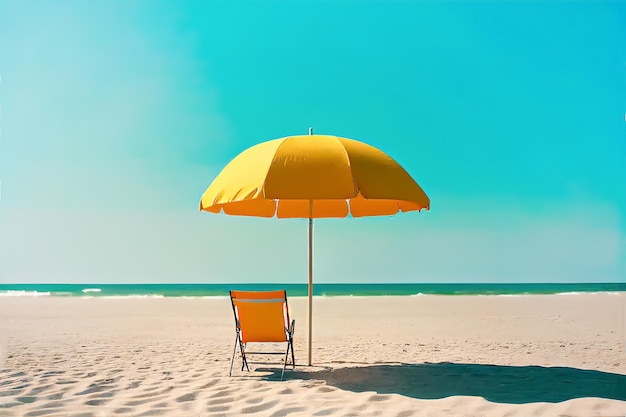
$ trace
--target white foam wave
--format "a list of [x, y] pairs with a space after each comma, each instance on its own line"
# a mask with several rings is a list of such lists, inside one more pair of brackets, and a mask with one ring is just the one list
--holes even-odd
[[566, 292], [556, 293], [556, 295], [618, 295], [625, 294], [626, 292], [614, 291], [599, 291], [595, 292]]
[[0, 297], [21, 297], [28, 296], [33, 297], [46, 296], [50, 296], [51, 294], [52, 293], [48, 292], [28, 291], [22, 290], [9, 290], [5, 291], [0, 291]]
[[[107, 296], [96, 297], [100, 299], [102, 298], [109, 299], [123, 299], [127, 298], [138, 299], [164, 298], [165, 298], [165, 296], [161, 294], [131, 294], [127, 295]], [[88, 296], [86, 297], [82, 297], [85, 298], [93, 298]]]
[[101, 289], [99, 288], [86, 288], [82, 290], [83, 293], [100, 292], [101, 292]]
[[222, 299], [227, 300], [231, 297], [227, 296], [167, 296], [160, 294], [145, 294], [141, 295], [137, 294], [132, 294], [128, 295], [119, 295], [101, 296], [85, 295], [79, 298], [84, 299], [166, 299], [164, 298], [179, 299], [191, 300], [198, 299], [196, 300], [209, 299]]
[[187, 299], [230, 299], [230, 297], [228, 296], [180, 296], [174, 298]]

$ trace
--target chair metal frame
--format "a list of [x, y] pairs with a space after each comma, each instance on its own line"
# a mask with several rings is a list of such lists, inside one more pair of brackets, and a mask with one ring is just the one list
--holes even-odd
[[236, 304], [241, 302], [250, 303], [281, 303], [283, 307], [283, 319], [285, 335], [285, 340], [287, 347], [284, 359], [281, 377], [283, 381], [284, 374], [288, 361], [290, 350], [292, 368], [295, 369], [295, 356], [293, 346], [293, 337], [295, 329], [295, 320], [290, 319], [286, 292], [285, 290], [267, 291], [247, 291], [231, 290], [230, 295], [236, 327], [236, 338], [229, 374], [231, 376], [238, 345], [242, 359], [242, 370], [250, 371], [248, 363], [247, 355], [253, 354], [268, 355], [283, 354], [279, 352], [250, 352], [246, 351], [247, 343], [283, 342], [283, 340], [278, 341], [274, 340], [258, 340], [247, 342], [243, 342], [242, 331], [239, 314]]

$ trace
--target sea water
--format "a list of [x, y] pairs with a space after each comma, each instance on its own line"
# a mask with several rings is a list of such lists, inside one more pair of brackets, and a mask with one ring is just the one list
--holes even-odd
[[[337, 296], [391, 296], [446, 295], [499, 295], [504, 296], [550, 294], [617, 293], [626, 291], [626, 283], [415, 283], [315, 283], [313, 287], [314, 296], [332, 297]], [[169, 297], [227, 297], [230, 290], [246, 290], [257, 291], [285, 289], [289, 297], [306, 296], [308, 291], [307, 284], [262, 283], [176, 284], [0, 284], [0, 297], [116, 297], [154, 298]]]

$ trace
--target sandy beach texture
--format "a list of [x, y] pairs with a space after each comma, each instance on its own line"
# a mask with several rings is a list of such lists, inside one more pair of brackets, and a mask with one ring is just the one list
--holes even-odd
[[[256, 363], [252, 373], [236, 371], [233, 377], [227, 377], [235, 334], [229, 299], [107, 299], [3, 297], [0, 301], [0, 416], [281, 416], [626, 416], [625, 294], [510, 296], [441, 296], [337, 298], [315, 298], [313, 367], [306, 366], [306, 298], [290, 298], [291, 313], [296, 320], [296, 371], [287, 371], [285, 381], [280, 381], [280, 364]], [[279, 361], [279, 356], [256, 357], [254, 362]]]

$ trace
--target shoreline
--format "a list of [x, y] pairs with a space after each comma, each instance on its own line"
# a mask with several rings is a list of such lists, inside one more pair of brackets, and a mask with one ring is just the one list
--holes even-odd
[[[575, 291], [573, 292], [545, 293], [495, 294], [437, 294], [427, 293], [405, 294], [384, 294], [374, 295], [370, 294], [364, 295], [359, 294], [339, 295], [335, 295], [319, 294], [313, 295], [314, 299], [336, 298], [340, 299], [345, 298], [349, 299], [354, 298], [409, 297], [531, 297], [535, 296], [539, 297], [552, 296], [621, 296], [626, 295], [626, 291], [607, 291], [587, 292]], [[81, 299], [204, 299], [208, 300], [213, 299], [229, 299], [229, 295], [175, 295], [153, 294], [108, 295], [77, 295], [73, 294], [31, 293], [26, 294], [20, 291], [8, 291], [10, 292], [0, 293], [0, 300], [15, 298], [23, 299], [38, 298]], [[308, 295], [288, 295], [288, 299], [299, 299], [308, 298]]]
[[[315, 283], [313, 289], [313, 297], [355, 297], [378, 296], [465, 295], [501, 295], [505, 296], [567, 294], [599, 294], [626, 293], [626, 283], [607, 283], [456, 283], [435, 284], [431, 283]], [[266, 284], [239, 283], [218, 284], [80, 284], [0, 284], [0, 299], [8, 297], [40, 297], [49, 296], [72, 297], [179, 297], [228, 297], [230, 289], [256, 291], [285, 289], [289, 297], [308, 297], [307, 283], [293, 284], [270, 283]]]

